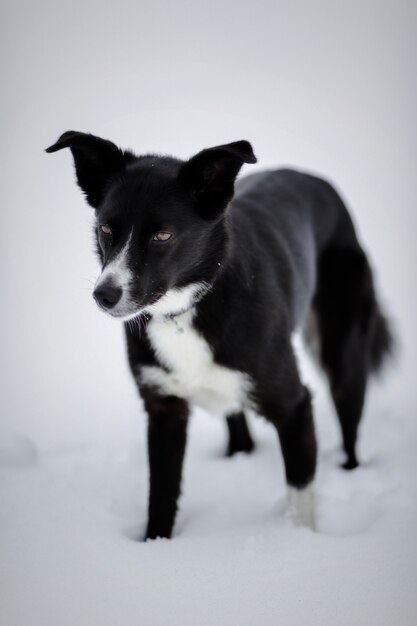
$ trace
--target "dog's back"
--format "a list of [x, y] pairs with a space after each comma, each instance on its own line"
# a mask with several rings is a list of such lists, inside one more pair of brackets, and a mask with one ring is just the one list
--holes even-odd
[[[323, 179], [313, 175], [290, 169], [281, 169], [256, 173], [243, 177], [237, 182], [235, 195], [230, 209], [237, 213], [236, 222], [241, 231], [250, 225], [251, 229], [274, 229], [274, 236], [279, 238], [280, 253], [287, 257], [287, 262], [282, 269], [282, 256], [274, 266], [281, 284], [289, 281], [288, 275], [292, 277], [293, 321], [294, 328], [302, 322], [307, 309], [311, 306], [317, 314], [317, 309], [324, 315], [325, 299], [333, 301], [334, 307], [344, 308], [344, 318], [355, 301], [360, 310], [356, 309], [356, 314], [361, 315], [363, 328], [368, 327], [367, 357], [368, 371], [378, 372], [393, 347], [393, 339], [386, 320], [377, 304], [370, 265], [360, 244], [350, 215], [345, 204], [333, 186]], [[248, 223], [244, 224], [244, 216], [247, 211]], [[265, 244], [265, 237], [261, 235], [258, 239]], [[346, 300], [351, 302], [346, 311]]]

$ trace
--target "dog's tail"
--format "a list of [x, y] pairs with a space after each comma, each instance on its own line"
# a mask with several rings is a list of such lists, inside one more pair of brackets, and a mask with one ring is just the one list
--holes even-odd
[[395, 341], [391, 326], [381, 306], [375, 285], [375, 277], [368, 256], [359, 241], [351, 216], [339, 194], [330, 184], [320, 181], [321, 200], [320, 209], [313, 215], [320, 227], [323, 222], [323, 205], [327, 211], [328, 222], [332, 224], [319, 252], [316, 293], [313, 302], [313, 308], [318, 316], [321, 359], [327, 372], [337, 378], [342, 371], [350, 370], [353, 378], [361, 371], [363, 376], [380, 373], [389, 359], [395, 352]]
[[369, 374], [378, 375], [394, 353], [395, 347], [395, 343], [391, 325], [381, 307], [375, 286], [375, 278], [367, 256], [363, 249], [358, 245], [356, 249], [356, 258], [360, 260], [359, 265], [362, 268], [357, 277], [358, 281], [358, 307], [357, 312], [359, 324], [362, 329], [364, 341], [363, 345], [366, 352], [365, 357], [366, 368]]
[[375, 290], [373, 273], [366, 254], [358, 243], [353, 230], [350, 245], [334, 245], [327, 248], [319, 258], [318, 269], [318, 283], [313, 306], [318, 316], [318, 326], [321, 349], [321, 360], [327, 372], [336, 375], [339, 370], [360, 370], [365, 374], [378, 374], [394, 351], [395, 344], [391, 326], [381, 308]]
[[368, 359], [368, 368], [371, 374], [379, 374], [387, 361], [395, 352], [395, 341], [391, 327], [386, 317], [381, 311], [376, 298], [374, 298], [373, 309], [369, 322], [368, 333], [369, 342]]

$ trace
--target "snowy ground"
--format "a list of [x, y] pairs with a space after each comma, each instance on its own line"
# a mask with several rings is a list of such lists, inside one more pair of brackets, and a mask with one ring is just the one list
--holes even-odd
[[338, 431], [323, 387], [306, 366], [306, 378], [314, 381], [320, 453], [317, 489], [319, 515], [318, 532], [294, 527], [286, 515], [282, 464], [273, 430], [259, 418], [251, 421], [258, 448], [252, 456], [224, 457], [225, 431], [223, 423], [198, 411], [192, 419], [183, 495], [174, 539], [143, 543], [135, 540], [143, 534], [146, 514], [147, 479], [144, 418], [102, 436], [98, 441], [80, 441], [58, 449], [38, 449], [25, 435], [10, 435], [3, 445], [0, 456], [3, 499], [1, 519], [3, 572], [1, 586], [4, 597], [1, 622], [8, 626], [71, 626], [158, 625], [273, 624], [356, 625], [369, 624], [406, 626], [416, 623], [417, 603], [415, 594], [417, 497], [415, 480], [417, 439], [413, 413], [404, 406], [396, 413], [382, 388], [371, 390], [360, 446], [363, 466], [352, 474], [339, 470]]

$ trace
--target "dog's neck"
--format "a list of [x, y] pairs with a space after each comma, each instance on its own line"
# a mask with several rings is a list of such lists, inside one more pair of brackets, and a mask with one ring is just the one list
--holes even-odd
[[154, 318], [169, 320], [174, 320], [185, 313], [194, 311], [196, 306], [212, 287], [209, 284], [204, 282], [193, 283], [184, 287], [171, 289], [154, 304], [148, 307], [144, 313], [149, 314]]

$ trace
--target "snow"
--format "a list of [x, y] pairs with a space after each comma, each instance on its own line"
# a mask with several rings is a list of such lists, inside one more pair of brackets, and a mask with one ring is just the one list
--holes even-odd
[[[414, 479], [417, 438], [411, 411], [394, 415], [381, 399], [381, 390], [373, 390], [367, 409], [360, 447], [364, 465], [350, 474], [339, 469], [338, 431], [323, 386], [315, 379], [316, 397], [320, 459], [317, 483], [318, 532], [294, 526], [287, 514], [283, 470], [275, 434], [269, 424], [252, 416], [251, 425], [258, 445], [255, 454], [225, 458], [226, 432], [223, 423], [200, 411], [192, 417], [183, 493], [174, 539], [142, 543], [146, 516], [147, 477], [144, 420], [98, 442], [81, 441], [66, 448], [37, 450], [35, 444], [22, 436], [11, 442], [1, 452], [3, 502], [1, 519], [3, 571], [1, 585], [4, 598], [2, 622], [11, 626], [77, 625], [197, 624], [301, 624], [366, 624], [415, 624], [417, 604], [414, 593], [416, 545], [412, 540], [417, 516], [417, 490]], [[307, 362], [307, 377], [314, 378]]]
[[[5, 626], [104, 626], [215, 625], [410, 626], [417, 623], [415, 583], [417, 576], [417, 392], [415, 374], [417, 370], [415, 268], [417, 142], [412, 131], [416, 105], [415, 7], [406, 0], [375, 2], [332, 3], [325, 0], [259, 4], [237, 2], [123, 3], [90, 1], [21, 3], [17, 0], [5, 7], [3, 45], [1, 225], [0, 403], [0, 623]], [[98, 134], [139, 152], [171, 153], [185, 158], [205, 147], [245, 138], [252, 141], [259, 164], [245, 167], [245, 173], [284, 163], [326, 175], [342, 191], [375, 269], [379, 295], [396, 328], [400, 344], [397, 358], [369, 391], [359, 448], [362, 465], [352, 473], [340, 471], [340, 436], [325, 384], [303, 353], [300, 357], [304, 376], [313, 391], [319, 446], [317, 488], [318, 532], [294, 526], [287, 513], [283, 468], [275, 433], [262, 419], [251, 416], [250, 423], [258, 447], [253, 455], [227, 459], [225, 423], [200, 411], [192, 416], [180, 510], [173, 539], [143, 543], [148, 485], [144, 412], [128, 370], [121, 326], [97, 311], [90, 293], [98, 274], [91, 237], [92, 216], [75, 185], [70, 153], [47, 155], [42, 150], [69, 128]]]

